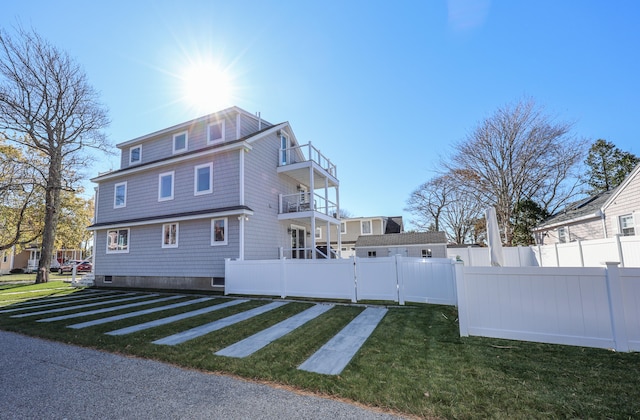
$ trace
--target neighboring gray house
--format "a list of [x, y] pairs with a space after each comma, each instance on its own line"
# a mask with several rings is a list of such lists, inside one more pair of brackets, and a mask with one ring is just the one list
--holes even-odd
[[[332, 235], [331, 246], [333, 250], [340, 250], [340, 254], [341, 258], [348, 258], [355, 255], [355, 244], [359, 236], [364, 235], [372, 235], [398, 233], [404, 232], [404, 229], [402, 216], [389, 217], [383, 216], [376, 216], [372, 217], [344, 218], [340, 220], [340, 236]], [[317, 227], [315, 233], [317, 243], [322, 249], [326, 249], [327, 239], [326, 226]], [[341, 246], [337, 245], [340, 240]]]
[[95, 284], [99, 286], [212, 290], [223, 284], [226, 259], [323, 258], [323, 254], [316, 251], [315, 228], [322, 225], [332, 235], [339, 235], [338, 182], [335, 165], [310, 144], [300, 145], [288, 122], [273, 125], [237, 107], [234, 107], [118, 144], [121, 154], [121, 169], [97, 175], [92, 181], [98, 184], [96, 191], [95, 224], [89, 228], [95, 232]]
[[569, 205], [540, 224], [533, 231], [537, 244], [543, 245], [572, 242], [578, 240], [604, 239], [618, 235], [628, 236], [640, 234], [640, 165], [638, 165], [617, 188], [587, 198]]
[[357, 257], [385, 257], [393, 255], [400, 255], [409, 257], [436, 258], [447, 258], [447, 245], [446, 234], [443, 232], [410, 232], [404, 233], [377, 235], [363, 235], [358, 238], [355, 245]]

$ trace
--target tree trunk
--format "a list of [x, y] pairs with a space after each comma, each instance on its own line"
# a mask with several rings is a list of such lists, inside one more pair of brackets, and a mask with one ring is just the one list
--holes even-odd
[[61, 186], [62, 160], [60, 155], [51, 156], [46, 192], [45, 205], [45, 216], [44, 223], [45, 229], [43, 233], [40, 257], [35, 283], [44, 283], [48, 281], [48, 273], [51, 263], [51, 257], [54, 250], [54, 243], [58, 220], [58, 214], [57, 210], [60, 197]]

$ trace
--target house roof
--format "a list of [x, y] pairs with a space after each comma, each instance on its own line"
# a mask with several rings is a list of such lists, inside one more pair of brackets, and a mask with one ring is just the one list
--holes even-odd
[[282, 123], [269, 126], [243, 137], [242, 138], [204, 147], [175, 155], [165, 157], [139, 164], [134, 165], [100, 174], [90, 180], [93, 182], [97, 182], [122, 175], [147, 169], [173, 161], [187, 159], [193, 156], [211, 152], [215, 150], [222, 150], [231, 147], [242, 147], [243, 143], [250, 143], [258, 139], [263, 135], [271, 131], [275, 131], [281, 128], [287, 127], [289, 123]]
[[605, 210], [628, 185], [632, 180], [636, 176], [640, 173], [640, 164], [634, 168], [634, 169], [625, 179], [622, 183], [615, 188], [586, 198], [582, 200], [569, 204], [561, 211], [553, 215], [532, 230], [537, 231], [546, 230], [570, 223], [595, 218], [601, 217]]
[[417, 232], [401, 233], [377, 235], [360, 235], [356, 242], [356, 247], [394, 246], [415, 245], [438, 244], [446, 244], [446, 236], [444, 232], [438, 231], [440, 232]]

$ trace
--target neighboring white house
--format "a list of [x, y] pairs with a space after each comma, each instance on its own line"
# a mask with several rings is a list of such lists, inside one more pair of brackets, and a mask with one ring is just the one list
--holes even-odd
[[367, 257], [371, 258], [398, 255], [409, 257], [428, 258], [447, 258], [447, 245], [446, 234], [443, 232], [411, 232], [407, 233], [402, 233], [378, 235], [361, 235], [357, 240], [355, 245], [357, 257]]
[[315, 229], [322, 226], [332, 241], [340, 232], [338, 193], [339, 184], [335, 165], [310, 143], [300, 144], [288, 122], [272, 124], [237, 107], [227, 109], [118, 144], [121, 155], [121, 169], [99, 175], [91, 180], [99, 185], [96, 190], [95, 223], [89, 228], [95, 232], [95, 284], [99, 286], [216, 290], [222, 285], [225, 272], [225, 259], [326, 258], [317, 248]]
[[532, 230], [537, 244], [544, 245], [558, 243], [566, 243], [581, 240], [601, 239], [613, 237], [616, 235], [629, 236], [640, 234], [640, 165], [638, 165], [617, 188], [587, 198], [578, 202], [568, 205], [565, 209], [549, 218]]
[[[389, 217], [385, 216], [373, 216], [369, 217], [342, 218], [340, 226], [340, 237], [332, 236], [331, 243], [331, 248], [336, 251], [339, 249], [341, 258], [349, 258], [355, 255], [355, 248], [356, 240], [362, 235], [373, 235], [399, 233], [404, 232], [404, 229], [402, 216]], [[317, 244], [322, 250], [326, 249], [327, 241], [327, 231], [325, 226], [321, 226], [316, 229], [315, 233]], [[338, 239], [342, 243], [338, 247]]]

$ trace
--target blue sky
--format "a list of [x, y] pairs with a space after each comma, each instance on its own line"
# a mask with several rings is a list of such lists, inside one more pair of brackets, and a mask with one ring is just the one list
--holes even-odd
[[[530, 96], [560, 120], [575, 122], [573, 134], [593, 140], [605, 138], [624, 150], [640, 155], [639, 129], [640, 63], [640, 1], [477, 0], [421, 1], [235, 1], [36, 1], [24, 0], [3, 5], [0, 26], [7, 28], [19, 24], [36, 29], [41, 35], [73, 56], [85, 69], [91, 84], [99, 91], [113, 121], [106, 131], [113, 145], [235, 104], [273, 123], [289, 121], [301, 143], [311, 141], [339, 167], [341, 206], [356, 216], [401, 215], [410, 218], [403, 210], [410, 192], [434, 175], [439, 161], [482, 120], [499, 107]], [[183, 75], [188, 68], [203, 60], [217, 64], [231, 81], [231, 98], [211, 98], [212, 110], [197, 109], [184, 98]], [[118, 158], [101, 154], [95, 167], [87, 170], [88, 179], [101, 171], [117, 168]]]

